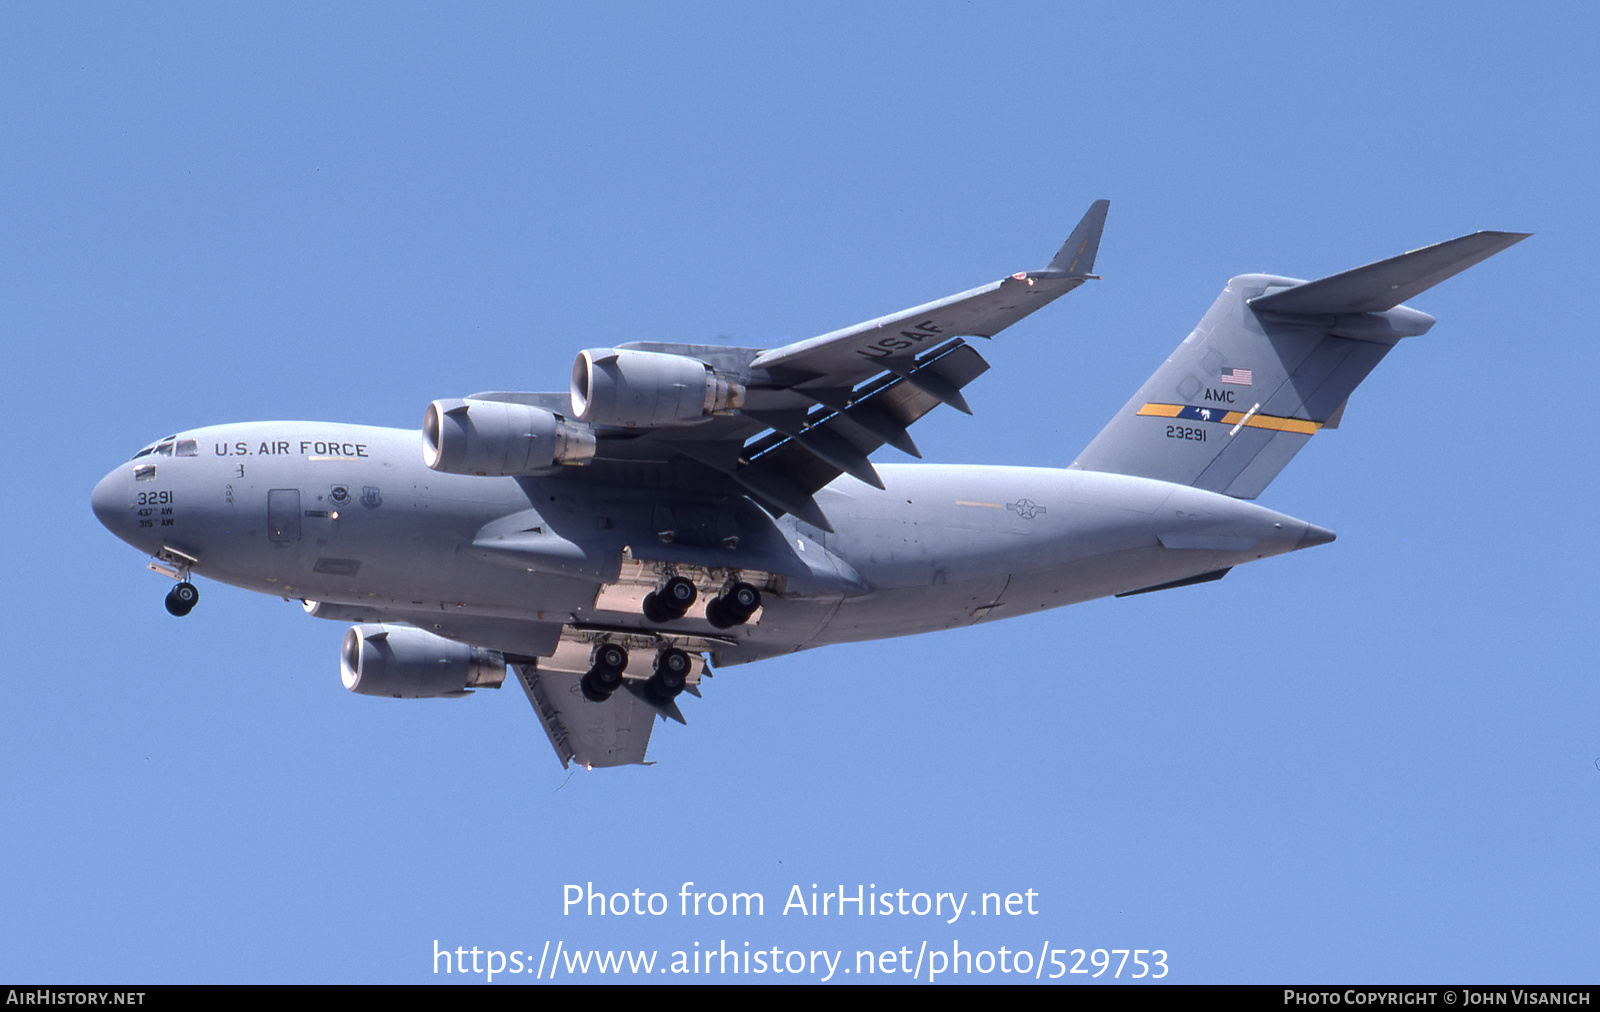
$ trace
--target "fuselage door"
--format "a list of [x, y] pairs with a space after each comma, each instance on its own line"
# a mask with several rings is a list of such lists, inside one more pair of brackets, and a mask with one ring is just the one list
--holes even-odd
[[300, 491], [296, 489], [274, 489], [268, 491], [268, 539], [275, 542], [298, 542], [301, 538], [301, 518]]

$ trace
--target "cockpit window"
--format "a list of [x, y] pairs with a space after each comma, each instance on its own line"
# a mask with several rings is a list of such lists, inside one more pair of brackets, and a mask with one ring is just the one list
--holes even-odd
[[173, 456], [176, 449], [176, 456], [198, 456], [197, 442], [191, 439], [177, 440], [174, 434], [149, 445], [137, 452], [130, 460], [136, 460], [152, 454], [164, 456]]
[[140, 481], [155, 480], [156, 476], [156, 464], [145, 464], [135, 466], [135, 480]]

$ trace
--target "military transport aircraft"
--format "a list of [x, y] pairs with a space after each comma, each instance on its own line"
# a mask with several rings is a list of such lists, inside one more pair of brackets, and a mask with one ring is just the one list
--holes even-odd
[[1435, 319], [1400, 303], [1526, 237], [1526, 233], [1480, 232], [1310, 282], [1257, 273], [1233, 277], [1197, 327], [1067, 469], [874, 463], [869, 456], [885, 444], [920, 458], [907, 429], [940, 403], [971, 414], [961, 390], [989, 367], [967, 337], [990, 337], [1091, 278], [1109, 202], [1099, 200], [1048, 264], [938, 301], [774, 349], [641, 342], [580, 352], [566, 393], [488, 392], [429, 404], [420, 431], [293, 421], [230, 424], [184, 431], [149, 444], [99, 482], [91, 499], [96, 516], [117, 536], [154, 557], [149, 566], [175, 580], [166, 608], [184, 616], [199, 599], [191, 574], [302, 602], [312, 616], [353, 623], [340, 651], [343, 684], [355, 693], [406, 698], [461, 696], [500, 685], [511, 668], [564, 766], [642, 763], [657, 716], [683, 721], [678, 702], [709, 670], [808, 648], [968, 625], [1106, 596], [1136, 594], [1217, 580], [1238, 564], [1333, 541], [1332, 531], [1250, 503], [1315, 433], [1338, 426], [1351, 391], [1401, 338], [1426, 333]]

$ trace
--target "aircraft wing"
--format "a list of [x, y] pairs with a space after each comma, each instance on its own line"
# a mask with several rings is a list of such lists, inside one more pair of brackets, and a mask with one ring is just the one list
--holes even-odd
[[[582, 369], [589, 383], [601, 382], [603, 370], [623, 368], [619, 354], [639, 352], [660, 358], [695, 359], [742, 390], [742, 403], [684, 424], [596, 426], [597, 448], [589, 469], [597, 480], [637, 488], [656, 482], [747, 495], [774, 514], [791, 513], [825, 530], [833, 529], [813, 498], [818, 490], [845, 472], [878, 488], [884, 487], [868, 457], [886, 443], [914, 456], [922, 456], [906, 430], [939, 403], [972, 413], [960, 390], [989, 367], [964, 337], [990, 337], [1090, 279], [1110, 201], [1096, 200], [1046, 267], [1020, 273], [950, 297], [774, 349], [636, 342], [581, 359], [575, 370], [575, 392]], [[558, 395], [489, 393], [468, 398], [515, 401], [555, 411]], [[662, 396], [659, 385], [648, 396]]]
[[[1110, 201], [1096, 200], [1048, 264], [956, 295], [773, 349], [637, 341], [581, 353], [574, 367], [571, 397], [557, 393], [490, 392], [432, 405], [424, 430], [432, 467], [462, 473], [528, 474], [550, 465], [552, 444], [596, 484], [654, 494], [666, 490], [749, 497], [776, 516], [788, 512], [824, 530], [833, 530], [813, 496], [843, 473], [880, 488], [884, 486], [868, 456], [886, 443], [920, 458], [908, 427], [941, 403], [972, 413], [960, 390], [989, 367], [966, 337], [991, 337], [1091, 278]], [[482, 460], [451, 459], [447, 443], [468, 447], [483, 433], [483, 446], [497, 448]], [[509, 445], [529, 459], [525, 467], [503, 458]], [[537, 415], [548, 432], [535, 438], [527, 418]], [[524, 405], [519, 412], [482, 401]], [[542, 445], [544, 456], [534, 462], [531, 449]]]
[[846, 388], [877, 375], [893, 365], [954, 338], [972, 336], [991, 337], [1090, 279], [1110, 201], [1096, 200], [1049, 264], [1041, 270], [1021, 272], [966, 292], [762, 353], [750, 366], [791, 377], [798, 388]]
[[583, 698], [579, 686], [580, 674], [542, 669], [533, 664], [513, 664], [514, 670], [564, 768], [574, 761], [587, 767], [606, 767], [645, 763], [645, 755], [657, 713], [629, 691], [618, 691], [603, 703], [593, 703]]

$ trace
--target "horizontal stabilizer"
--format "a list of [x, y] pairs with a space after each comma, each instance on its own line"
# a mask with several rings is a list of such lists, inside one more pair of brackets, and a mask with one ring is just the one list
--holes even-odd
[[1384, 312], [1518, 242], [1532, 233], [1481, 231], [1251, 299], [1248, 303], [1253, 310], [1293, 315], [1314, 315], [1340, 313]]

